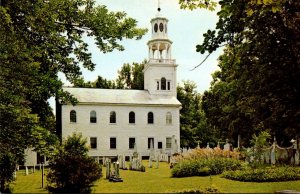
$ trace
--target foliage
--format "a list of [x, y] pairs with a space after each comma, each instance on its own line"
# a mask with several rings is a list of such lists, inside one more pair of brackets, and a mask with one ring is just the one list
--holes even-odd
[[181, 161], [173, 167], [171, 172], [173, 177], [180, 177], [199, 176], [204, 176], [220, 174], [226, 170], [237, 170], [242, 168], [242, 163], [240, 160], [232, 158], [208, 158], [206, 159], [199, 159], [185, 160]]
[[209, 30], [203, 35], [204, 39], [203, 43], [197, 46], [197, 51], [201, 53], [210, 53], [224, 45], [226, 45], [224, 53], [219, 59], [219, 66], [221, 70], [216, 72], [213, 76], [213, 80], [210, 90], [204, 93], [202, 101], [202, 106], [208, 120], [208, 123], [220, 130], [222, 136], [236, 140], [240, 134], [243, 146], [248, 146], [250, 142], [248, 137], [268, 129], [271, 135], [276, 135], [278, 141], [285, 145], [289, 144], [288, 140], [299, 136], [299, 124], [298, 120], [300, 112], [299, 96], [300, 92], [300, 53], [299, 49], [300, 41], [299, 16], [296, 12], [300, 7], [300, 3], [295, 1], [250, 1], [246, 2], [241, 0], [221, 0], [219, 2], [221, 9], [218, 13], [219, 19], [215, 30]]
[[198, 142], [200, 146], [205, 146], [207, 142], [214, 143], [216, 144], [217, 140], [215, 139], [216, 135], [214, 131], [207, 122], [205, 115], [201, 107], [201, 96], [196, 90], [196, 84], [192, 81], [183, 81], [183, 86], [177, 85], [177, 99], [182, 103], [182, 108], [180, 111], [180, 135], [181, 135], [180, 139], [181, 147], [188, 147], [195, 148]]
[[100, 51], [106, 53], [116, 49], [121, 50], [125, 48], [119, 43], [123, 38], [140, 39], [147, 30], [137, 28], [137, 21], [126, 16], [125, 12], [109, 12], [105, 6], [97, 6], [93, 0], [53, 0], [49, 1], [39, 0], [0, 0], [0, 7], [0, 96], [0, 157], [6, 151], [10, 152], [17, 161], [23, 160], [24, 149], [29, 146], [35, 147], [34, 143], [40, 142], [41, 138], [31, 142], [36, 135], [40, 138], [41, 128], [54, 132], [55, 128], [54, 116], [47, 100], [51, 97], [55, 97], [63, 102], [77, 103], [75, 99], [68, 93], [62, 90], [62, 83], [58, 76], [59, 72], [63, 73], [68, 81], [72, 82], [81, 75], [81, 67], [93, 70], [95, 66], [91, 59], [91, 54], [88, 50], [88, 45], [83, 38], [87, 36], [94, 39]]
[[35, 126], [32, 131], [30, 141], [31, 141], [31, 145], [34, 145], [34, 150], [42, 156], [47, 156], [45, 157], [51, 158], [53, 154], [55, 154], [57, 151], [59, 145], [59, 141], [57, 136], [48, 130], [44, 128], [37, 126]]
[[59, 151], [49, 163], [50, 172], [47, 176], [48, 183], [51, 183], [48, 187], [49, 191], [60, 192], [76, 192], [74, 193], [83, 192], [89, 192], [93, 182], [101, 177], [101, 169], [99, 164], [92, 158], [87, 155], [88, 151], [88, 147], [86, 145], [86, 140], [82, 138], [81, 134], [74, 134], [68, 137], [66, 141], [63, 143], [62, 147]]
[[204, 8], [212, 11], [216, 9], [215, 8], [217, 4], [215, 0], [179, 0], [180, 8], [183, 9], [188, 9], [192, 10], [198, 8]]
[[204, 176], [220, 174], [226, 170], [235, 170], [243, 168], [243, 163], [237, 159], [240, 153], [231, 151], [225, 151], [218, 148], [213, 149], [194, 149], [189, 153], [174, 157], [171, 159], [176, 161], [175, 166], [173, 167], [171, 172], [173, 177], [178, 177], [199, 176]]
[[10, 188], [8, 183], [12, 181], [13, 179], [13, 172], [15, 171], [17, 163], [16, 164], [16, 159], [14, 155], [7, 151], [5, 151], [0, 154], [0, 192], [6, 193], [10, 192]]
[[98, 77], [95, 81], [91, 82], [90, 81], [84, 82], [84, 79], [81, 77], [75, 80], [74, 85], [74, 86], [78, 87], [89, 88], [93, 88], [114, 89], [132, 89], [143, 90], [144, 88], [144, 79], [143, 68], [147, 61], [145, 60], [141, 63], [135, 63], [131, 64], [131, 65], [127, 63], [123, 64], [123, 65], [118, 72], [118, 78], [115, 80], [107, 80], [107, 79], [100, 76], [98, 76]]
[[185, 153], [183, 153], [177, 156], [173, 156], [172, 159], [178, 162], [179, 162], [183, 160], [199, 159], [218, 158], [224, 158], [228, 157], [233, 158], [238, 158], [240, 155], [241, 154], [237, 151], [223, 150], [217, 147], [213, 149], [200, 148], [192, 149]]
[[255, 168], [255, 167], [259, 166], [260, 163], [261, 165], [261, 156], [265, 153], [265, 149], [269, 146], [268, 140], [270, 139], [270, 135], [268, 132], [264, 131], [262, 131], [257, 137], [255, 134], [252, 136], [252, 140], [250, 141], [253, 147], [253, 153], [252, 151], [253, 161], [249, 164], [251, 164], [251, 166]]
[[229, 179], [248, 182], [274, 182], [285, 181], [296, 180], [300, 180], [300, 168], [298, 167], [268, 167], [268, 168], [248, 169], [233, 171], [227, 171], [222, 174], [222, 177]]

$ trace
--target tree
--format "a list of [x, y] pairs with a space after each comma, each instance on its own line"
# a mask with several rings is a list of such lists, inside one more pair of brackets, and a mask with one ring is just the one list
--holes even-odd
[[62, 84], [57, 74], [61, 71], [72, 84], [81, 74], [80, 66], [93, 71], [95, 65], [91, 59], [91, 54], [88, 50], [88, 45], [85, 41], [84, 36], [93, 37], [101, 53], [110, 52], [115, 49], [124, 50], [123, 46], [118, 42], [124, 38], [140, 39], [147, 29], [136, 28], [137, 21], [126, 16], [125, 12], [109, 12], [105, 6], [96, 6], [94, 0], [53, 0], [49, 1], [39, 0], [0, 0], [0, 7], [0, 85], [0, 158], [2, 158], [2, 149], [14, 155], [14, 159], [18, 161], [23, 159], [23, 150], [28, 146], [33, 146], [30, 141], [33, 131], [38, 126], [54, 131], [54, 123], [52, 111], [47, 101], [50, 97], [55, 97], [64, 102], [76, 103], [76, 99], [62, 90]]
[[57, 192], [72, 193], [90, 192], [90, 190], [92, 183], [101, 177], [101, 167], [94, 159], [87, 155], [88, 151], [88, 147], [86, 146], [87, 140], [83, 139], [81, 134], [75, 134], [75, 133], [71, 136], [69, 136], [63, 144], [61, 149], [59, 151], [49, 163], [50, 170], [47, 176], [47, 179], [50, 184], [48, 188], [51, 191]]
[[299, 15], [296, 11], [300, 8], [300, 3], [295, 1], [261, 1], [223, 0], [219, 2], [221, 9], [218, 13], [219, 19], [215, 30], [209, 30], [203, 35], [204, 39], [203, 43], [197, 46], [197, 51], [203, 54], [206, 52], [211, 53], [218, 48], [225, 44], [226, 46], [224, 53], [219, 59], [219, 64], [221, 71], [217, 72], [210, 89], [203, 95], [203, 107], [210, 123], [222, 131], [231, 138], [236, 139], [238, 134], [242, 134], [242, 140], [249, 145], [249, 135], [258, 134], [260, 131], [269, 130], [272, 135], [276, 135], [279, 140], [282, 144], [288, 144], [290, 139], [298, 135], [300, 126], [298, 120], [300, 112], [299, 96], [300, 61], [299, 47], [300, 43]]
[[144, 88], [144, 77], [143, 70], [144, 66], [147, 62], [145, 59], [142, 63], [138, 64], [139, 63], [134, 63], [131, 65], [127, 63], [128, 64], [124, 64], [118, 72], [118, 77], [116, 81], [116, 83], [119, 83], [119, 85], [122, 85], [124, 89], [134, 89], [143, 90]]
[[84, 82], [84, 79], [81, 77], [75, 80], [74, 85], [75, 87], [92, 88], [114, 89], [132, 89], [143, 90], [144, 88], [144, 76], [143, 71], [144, 65], [148, 62], [145, 60], [141, 63], [134, 63], [131, 65], [127, 63], [123, 64], [123, 65], [118, 72], [118, 78], [115, 80], [107, 80], [107, 79], [100, 76], [93, 82], [87, 81], [89, 82]]
[[212, 127], [210, 127], [208, 123], [204, 113], [201, 107], [201, 95], [196, 92], [196, 84], [191, 81], [184, 81], [182, 86], [177, 86], [177, 97], [179, 101], [180, 101], [182, 105], [182, 109], [180, 111], [180, 132], [181, 146], [184, 147], [192, 147], [192, 148], [196, 147], [198, 142], [201, 146], [205, 146], [208, 142], [216, 144], [217, 140], [217, 135]]

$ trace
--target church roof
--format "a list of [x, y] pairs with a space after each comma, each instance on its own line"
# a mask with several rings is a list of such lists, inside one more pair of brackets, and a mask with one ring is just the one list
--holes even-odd
[[152, 95], [146, 90], [141, 90], [119, 89], [108, 89], [88, 88], [84, 88], [64, 87], [63, 90], [71, 94], [76, 97], [80, 104], [104, 104], [127, 105], [145, 105], [168, 106], [175, 106], [179, 107], [181, 104], [176, 97], [159, 95]]

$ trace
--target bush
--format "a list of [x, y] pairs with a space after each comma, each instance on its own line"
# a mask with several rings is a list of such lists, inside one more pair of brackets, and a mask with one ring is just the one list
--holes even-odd
[[177, 164], [172, 169], [171, 173], [173, 177], [179, 177], [198, 176], [204, 176], [220, 174], [226, 170], [235, 170], [242, 169], [244, 164], [240, 161], [236, 159], [232, 158], [209, 158], [207, 159], [201, 159], [183, 160], [181, 161]]
[[222, 174], [222, 177], [233, 180], [243, 181], [246, 182], [276, 182], [283, 181], [296, 180], [300, 180], [300, 168], [298, 167], [267, 167], [269, 168], [248, 169], [243, 170], [243, 171], [239, 170], [235, 171], [227, 171]]
[[9, 185], [9, 184], [13, 179], [13, 173], [15, 169], [16, 164], [16, 160], [13, 154], [9, 152], [4, 152], [0, 153], [0, 194], [1, 192], [5, 193], [9, 193], [12, 191]]
[[74, 134], [73, 136], [69, 137], [63, 145], [58, 154], [54, 156], [52, 160], [49, 163], [50, 170], [47, 176], [48, 183], [51, 183], [48, 187], [49, 191], [53, 192], [74, 193], [85, 192], [89, 192], [93, 182], [101, 177], [101, 169], [99, 164], [92, 158], [87, 155], [88, 149], [86, 146], [86, 140], [83, 140], [81, 135]]

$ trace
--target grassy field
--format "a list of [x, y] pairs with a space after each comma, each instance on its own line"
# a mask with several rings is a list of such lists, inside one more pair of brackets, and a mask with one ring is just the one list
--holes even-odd
[[[233, 181], [222, 178], [220, 176], [202, 177], [174, 178], [170, 178], [170, 170], [167, 163], [160, 163], [159, 169], [147, 167], [147, 163], [145, 163], [146, 167], [146, 172], [140, 172], [125, 170], [120, 170], [120, 174], [124, 182], [120, 183], [114, 183], [110, 182], [104, 178], [102, 178], [96, 182], [92, 192], [101, 193], [147, 193], [145, 192], [151, 193], [172, 192], [195, 189], [204, 188], [213, 185], [223, 192], [228, 193], [272, 193], [281, 190], [296, 190], [300, 191], [300, 181], [279, 182], [271, 183], [256, 183]], [[47, 190], [41, 188], [41, 171], [37, 171], [33, 174], [26, 176], [24, 171], [19, 171], [18, 174], [17, 179], [11, 186], [14, 188], [13, 193], [47, 193]], [[105, 177], [105, 168], [103, 168], [103, 174]]]

